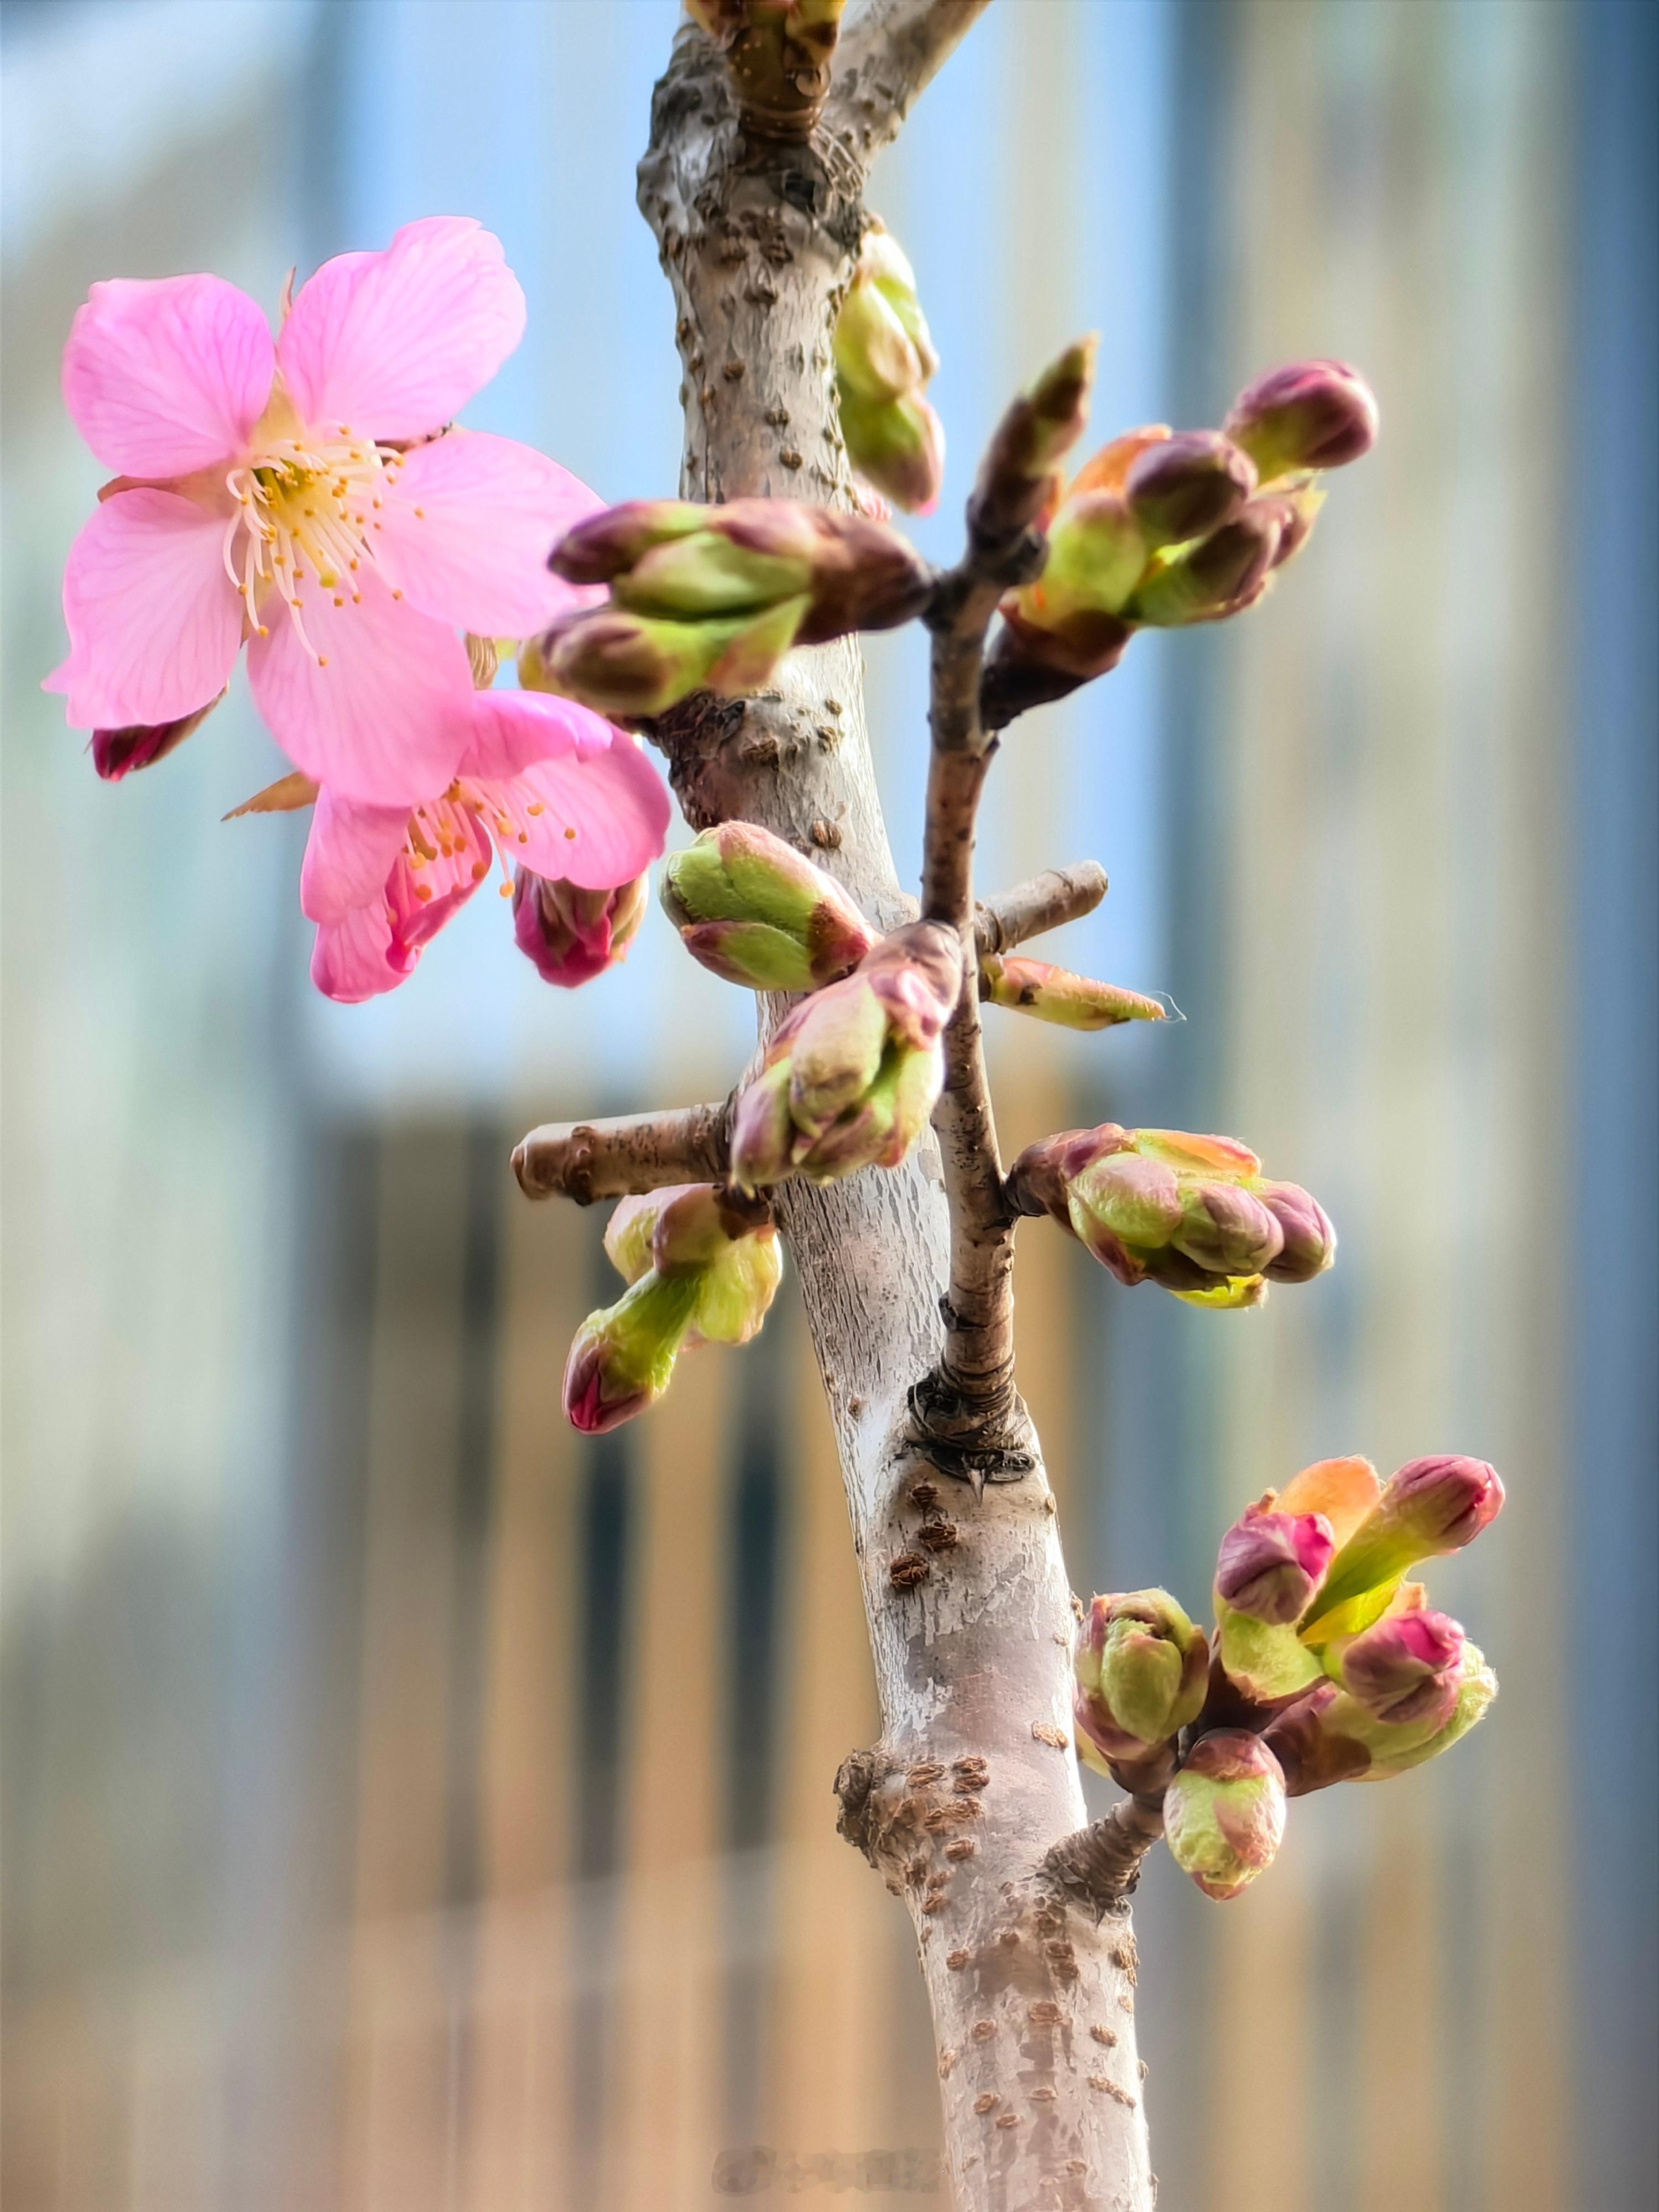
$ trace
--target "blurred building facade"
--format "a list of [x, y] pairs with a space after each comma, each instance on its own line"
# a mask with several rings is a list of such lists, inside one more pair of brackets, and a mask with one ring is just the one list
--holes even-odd
[[[210, 730], [152, 776], [100, 787], [34, 687], [60, 653], [58, 572], [97, 481], [56, 392], [57, 352], [86, 285], [212, 267], [273, 300], [288, 266], [379, 242], [423, 212], [477, 214], [501, 234], [532, 304], [526, 343], [473, 419], [529, 437], [614, 498], [663, 490], [678, 460], [671, 318], [631, 186], [671, 0], [48, 0], [4, 18], [5, 2193], [16, 2212], [642, 2212], [811, 2185], [930, 2196], [937, 2087], [907, 1919], [836, 1836], [830, 1784], [877, 1723], [856, 1577], [819, 1391], [792, 1303], [746, 1352], [689, 1359], [655, 1418], [597, 1444], [562, 1425], [558, 1374], [580, 1314], [608, 1296], [597, 1224], [511, 1186], [506, 1153], [530, 1121], [714, 1094], [747, 1048], [737, 996], [648, 930], [622, 972], [552, 1003], [478, 900], [394, 998], [336, 1009], [307, 997], [293, 824], [217, 817], [275, 772], [269, 743], [234, 696]], [[1341, 1262], [1317, 1286], [1230, 1323], [1127, 1295], [1057, 1237], [1027, 1232], [1018, 1263], [1022, 1379], [1051, 1459], [1078, 1587], [1169, 1583], [1200, 1610], [1220, 1528], [1300, 1464], [1358, 1449], [1387, 1466], [1437, 1447], [1493, 1459], [1510, 1505], [1480, 1553], [1435, 1578], [1494, 1658], [1505, 1696], [1457, 1758], [1381, 1791], [1299, 1804], [1279, 1863], [1224, 1911], [1156, 1863], [1142, 1885], [1143, 2045], [1164, 2203], [1234, 2211], [1624, 2212], [1653, 2167], [1652, 1715], [1589, 1693], [1585, 1621], [1609, 1677], [1634, 1684], [1653, 1546], [1653, 36], [1645, 11], [1615, 0], [1000, 0], [921, 103], [871, 196], [916, 261], [959, 485], [1000, 404], [1078, 330], [1105, 335], [1095, 427], [1212, 421], [1262, 365], [1301, 352], [1358, 361], [1382, 398], [1385, 437], [1331, 501], [1318, 545], [1237, 635], [1141, 641], [1110, 684], [1031, 720], [999, 763], [982, 880], [1087, 853], [1114, 880], [1060, 956], [1140, 988], [1164, 988], [1185, 1026], [1103, 1039], [997, 1038], [1006, 1138], [1083, 1120], [1220, 1127], [1322, 1194], [1344, 1236]], [[922, 659], [911, 638], [872, 641], [870, 704], [901, 866], [919, 844]], [[947, 554], [955, 497], [920, 535]]]

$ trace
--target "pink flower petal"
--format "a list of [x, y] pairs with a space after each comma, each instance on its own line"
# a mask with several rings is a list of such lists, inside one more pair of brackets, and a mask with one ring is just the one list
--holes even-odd
[[471, 219], [434, 217], [404, 226], [384, 252], [345, 254], [324, 264], [300, 291], [276, 347], [286, 386], [303, 420], [337, 435], [341, 423], [386, 442], [421, 438], [441, 428], [498, 369], [520, 341], [526, 319], [524, 296], [495, 238]]
[[45, 689], [67, 694], [66, 718], [72, 727], [114, 728], [166, 724], [191, 714], [215, 699], [228, 680], [240, 641], [243, 605], [222, 563], [225, 519], [175, 493], [143, 488], [104, 501], [77, 536], [66, 564], [63, 603], [72, 648], [67, 659], [46, 681]]
[[588, 758], [545, 759], [527, 769], [519, 781], [520, 788], [546, 810], [533, 820], [529, 842], [513, 847], [512, 856], [538, 874], [564, 878], [585, 889], [612, 888], [637, 878], [662, 851], [671, 811], [669, 795], [661, 779], [633, 739], [618, 732], [605, 752]]
[[316, 800], [301, 868], [300, 897], [302, 912], [313, 921], [325, 924], [341, 922], [354, 910], [368, 904], [385, 905], [387, 880], [404, 844], [409, 827], [408, 806], [378, 806], [342, 798], [324, 787]]
[[545, 627], [555, 617], [596, 596], [570, 586], [548, 571], [547, 558], [556, 544], [578, 520], [603, 509], [603, 502], [568, 471], [531, 447], [487, 434], [459, 430], [410, 451], [396, 467], [396, 483], [386, 491], [377, 557], [382, 572], [422, 611], [481, 635], [520, 637]]
[[318, 927], [311, 965], [311, 978], [319, 991], [341, 1003], [358, 1003], [396, 988], [413, 969], [413, 958], [400, 963], [392, 955], [391, 924], [382, 899]]
[[554, 695], [510, 690], [491, 690], [474, 695], [471, 739], [461, 759], [459, 773], [483, 781], [511, 781], [539, 759], [565, 757], [588, 757], [605, 752], [618, 732], [596, 713], [575, 702]]
[[276, 361], [270, 333], [259, 307], [237, 288], [210, 274], [153, 280], [119, 279], [94, 284], [73, 320], [63, 361], [62, 389], [69, 412], [96, 459], [115, 472], [151, 478], [178, 477], [241, 453], [268, 398]]
[[283, 601], [274, 592], [261, 604], [260, 618], [268, 633], [250, 641], [249, 671], [255, 703], [277, 741], [297, 766], [340, 796], [386, 805], [426, 798], [447, 786], [466, 741], [473, 694], [466, 652], [458, 635], [398, 599], [367, 563], [359, 574], [360, 604], [309, 579], [300, 590], [304, 630], [323, 665], [307, 651]]

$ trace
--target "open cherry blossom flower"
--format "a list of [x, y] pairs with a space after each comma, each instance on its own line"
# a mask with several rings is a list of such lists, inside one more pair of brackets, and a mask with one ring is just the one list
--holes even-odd
[[445, 427], [520, 342], [525, 300], [496, 239], [470, 220], [436, 216], [404, 226], [383, 252], [343, 254], [324, 264], [297, 295], [276, 341], [254, 301], [213, 275], [97, 283], [74, 318], [62, 380], [67, 408], [97, 459], [118, 473], [70, 552], [63, 594], [71, 652], [45, 687], [67, 694], [68, 722], [127, 741], [94, 752], [119, 775], [168, 749], [145, 738], [196, 717], [222, 694], [244, 639], [257, 708], [293, 762], [339, 798], [392, 803], [443, 788], [460, 757], [471, 677], [460, 631], [516, 637], [532, 633], [585, 599], [545, 568], [551, 544], [601, 502], [558, 464], [511, 440]]
[[468, 695], [465, 744], [454, 771], [433, 797], [414, 805], [384, 806], [347, 799], [326, 785], [319, 792], [301, 877], [301, 910], [319, 926], [311, 969], [317, 988], [337, 1001], [356, 1002], [393, 988], [412, 971], [422, 949], [490, 874], [493, 847], [503, 864], [502, 893], [511, 895], [507, 863], [589, 890], [606, 890], [633, 882], [662, 851], [671, 807], [666, 789], [635, 741], [574, 702], [547, 695], [501, 690]]

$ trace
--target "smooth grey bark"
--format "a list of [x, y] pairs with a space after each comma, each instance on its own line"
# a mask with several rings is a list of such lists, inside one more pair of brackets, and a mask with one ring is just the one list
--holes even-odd
[[[951, 2184], [962, 2212], [1146, 2212], [1153, 2196], [1134, 2030], [1134, 1948], [1126, 1910], [1096, 1916], [1042, 1862], [1086, 1821], [1071, 1738], [1071, 1595], [1037, 1439], [1016, 1480], [1006, 1449], [977, 1454], [971, 1433], [945, 1447], [919, 1438], [910, 1395], [939, 1360], [951, 1245], [938, 1149], [930, 1141], [896, 1172], [867, 1171], [820, 1189], [789, 1182], [775, 1193], [834, 1422], [862, 1578], [884, 1723], [881, 1745], [850, 1757], [837, 1779], [842, 1826], [911, 1909], [934, 2020]], [[834, 394], [830, 333], [865, 226], [865, 164], [975, 13], [975, 0], [878, 0], [849, 26], [823, 117], [805, 143], [744, 129], [719, 52], [699, 29], [684, 28], [656, 94], [639, 194], [675, 296], [686, 422], [683, 495], [709, 501], [753, 495], [853, 503]], [[911, 918], [884, 833], [868, 750], [856, 640], [792, 655], [774, 692], [744, 702], [688, 701], [655, 726], [683, 811], [696, 829], [738, 817], [762, 823], [827, 866], [883, 928]], [[914, 772], [927, 775], [927, 733], [916, 730]]]

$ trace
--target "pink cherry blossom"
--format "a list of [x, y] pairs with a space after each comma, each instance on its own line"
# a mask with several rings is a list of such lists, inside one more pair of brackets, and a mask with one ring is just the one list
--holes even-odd
[[422, 949], [489, 875], [494, 848], [505, 870], [507, 861], [589, 890], [607, 890], [634, 881], [662, 850], [671, 807], [665, 788], [635, 741], [574, 702], [543, 694], [501, 690], [470, 695], [465, 744], [452, 776], [420, 804], [386, 806], [347, 798], [325, 785], [318, 795], [301, 873], [301, 907], [318, 927], [311, 973], [318, 988], [334, 1000], [353, 1003], [394, 988], [413, 970]]
[[324, 264], [301, 289], [274, 342], [260, 308], [238, 289], [211, 275], [97, 283], [75, 318], [64, 359], [63, 387], [68, 409], [95, 457], [118, 474], [70, 552], [63, 597], [71, 652], [46, 686], [65, 694], [70, 726], [126, 734], [125, 767], [159, 755], [137, 739], [199, 714], [222, 693], [245, 639], [255, 704], [287, 754], [337, 799], [395, 804], [446, 786], [465, 744], [471, 677], [459, 630], [518, 637], [542, 628], [581, 598], [546, 570], [547, 552], [570, 526], [603, 503], [556, 463], [513, 441], [445, 427], [520, 342], [525, 301], [496, 239], [470, 220], [438, 216], [404, 226], [383, 252], [344, 254]]

